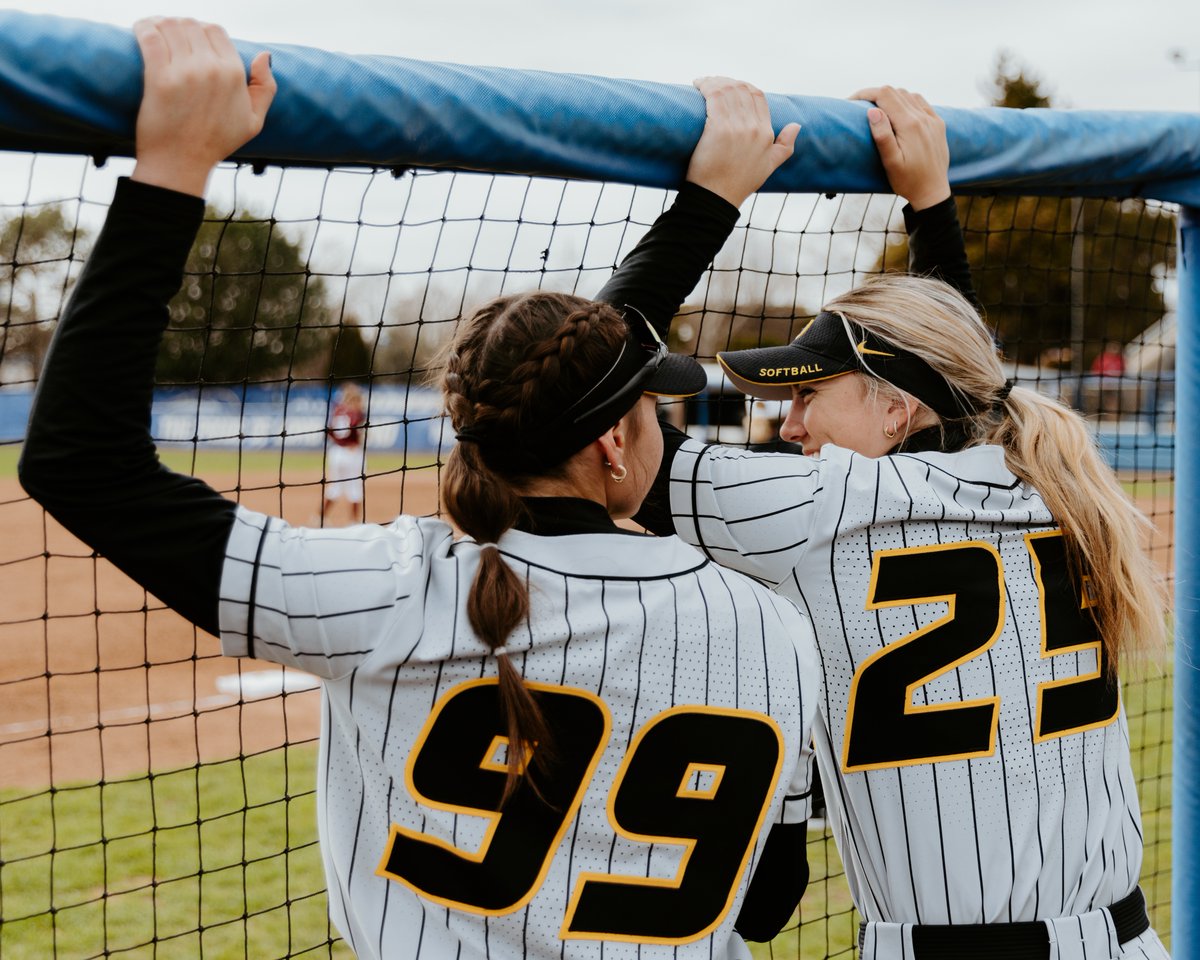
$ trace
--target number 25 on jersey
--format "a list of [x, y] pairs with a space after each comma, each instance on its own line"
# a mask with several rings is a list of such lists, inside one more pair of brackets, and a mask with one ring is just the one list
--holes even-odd
[[[858, 665], [851, 685], [843, 750], [843, 770], [847, 772], [990, 756], [994, 751], [1001, 696], [916, 706], [912, 698], [919, 687], [985, 653], [996, 641], [1005, 626], [1006, 610], [1004, 570], [999, 552], [987, 542], [968, 542], [884, 551], [875, 554], [866, 610], [934, 603], [946, 603], [946, 614], [883, 648]], [[1033, 740], [1040, 742], [1112, 723], [1119, 713], [1119, 691], [1107, 668], [1107, 657], [1090, 611], [1092, 600], [1082, 597], [1070, 578], [1061, 531], [1048, 531], [1024, 535], [1039, 602], [1041, 659], [1093, 650], [1098, 665], [1095, 671], [1037, 683]]]
[[[636, 733], [615, 776], [606, 807], [613, 831], [636, 842], [682, 845], [685, 851], [673, 879], [583, 872], [574, 882], [560, 932], [563, 938], [678, 944], [694, 941], [712, 931], [727, 916], [774, 793], [783, 760], [783, 738], [773, 719], [754, 712], [702, 706], [681, 706], [657, 714]], [[524, 782], [502, 807], [506, 766], [500, 752], [507, 746], [498, 709], [495, 679], [460, 683], [438, 702], [417, 741], [406, 768], [409, 793], [424, 805], [490, 821], [478, 849], [464, 850], [441, 838], [394, 825], [378, 873], [403, 884], [425, 898], [473, 914], [502, 915], [526, 906], [542, 885], [563, 837], [575, 817], [610, 736], [611, 720], [607, 706], [596, 696], [580, 689], [529, 683], [554, 737], [552, 759], [536, 775], [542, 799]]]

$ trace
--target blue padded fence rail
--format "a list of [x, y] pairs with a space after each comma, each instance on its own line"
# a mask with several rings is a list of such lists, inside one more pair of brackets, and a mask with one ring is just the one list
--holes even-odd
[[[691, 86], [419, 61], [385, 56], [352, 56], [263, 41], [236, 44], [247, 61], [260, 49], [270, 49], [280, 90], [264, 131], [234, 158], [254, 163], [463, 169], [620, 182], [668, 188], [678, 186], [704, 121], [703, 100]], [[939, 108], [947, 123], [953, 160], [951, 178], [957, 192], [1143, 197], [1200, 206], [1200, 115], [1179, 113]], [[134, 123], [141, 90], [141, 62], [130, 30], [78, 20], [6, 10], [0, 13], [0, 149], [105, 156], [132, 155]], [[769, 192], [890, 193], [869, 135], [864, 103], [771, 93], [769, 100], [776, 127], [795, 120], [804, 125], [795, 156], [767, 183]]]

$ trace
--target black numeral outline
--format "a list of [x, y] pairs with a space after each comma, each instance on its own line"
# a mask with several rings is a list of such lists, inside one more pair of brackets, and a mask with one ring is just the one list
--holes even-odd
[[[1047, 659], [1066, 654], [1095, 650], [1097, 666], [1095, 670], [1055, 680], [1040, 682], [1037, 687], [1037, 711], [1034, 729], [1034, 742], [1039, 743], [1088, 730], [1102, 728], [1115, 722], [1120, 712], [1120, 692], [1115, 680], [1107, 676], [1107, 653], [1098, 634], [1091, 640], [1085, 639], [1078, 643], [1054, 643], [1049, 626], [1048, 598], [1059, 595], [1047, 589], [1044, 577], [1051, 562], [1062, 568], [1054, 571], [1061, 578], [1067, 578], [1061, 529], [1025, 534], [1024, 538], [1033, 563], [1033, 570], [1039, 593], [1039, 612], [1041, 627], [1040, 658]], [[1085, 695], [1095, 689], [1102, 691], [1094, 701], [1099, 713], [1091, 719], [1070, 726], [1050, 727], [1055, 701]], [[1083, 616], [1082, 612], [1095, 606], [1095, 601], [1087, 595], [1089, 582], [1085, 579], [1083, 591], [1076, 591], [1072, 585], [1059, 583], [1058, 590], [1080, 603], [1075, 613], [1094, 631], [1096, 626], [1090, 615]], [[1041, 545], [1058, 547], [1053, 556], [1044, 554], [1038, 550]], [[1078, 688], [1085, 685], [1089, 689], [1085, 691]]]
[[[405, 781], [410, 795], [420, 803], [432, 808], [469, 816], [486, 818], [489, 822], [477, 851], [464, 851], [442, 838], [392, 824], [377, 874], [407, 887], [423, 898], [454, 909], [487, 916], [499, 916], [514, 912], [528, 904], [544, 881], [563, 836], [575, 818], [585, 792], [600, 761], [611, 732], [611, 714], [602, 699], [587, 690], [525, 681], [529, 689], [548, 698], [562, 696], [581, 699], [599, 708], [603, 728], [593, 737], [594, 745], [585, 768], [581, 769], [573, 791], [568, 790], [569, 802], [554, 811], [541, 805], [539, 810], [529, 810], [530, 805], [536, 803], [527, 787], [520, 787], [505, 810], [499, 809], [499, 799], [506, 768], [493, 758], [500, 744], [507, 744], [507, 737], [491, 734], [486, 748], [477, 761], [477, 768], [494, 778], [493, 808], [467, 806], [430, 797], [416, 785], [414, 772], [438, 722], [452, 705], [482, 688], [498, 686], [497, 678], [483, 678], [456, 685], [439, 699], [417, 737], [406, 764]], [[431, 883], [423, 884], [405, 873], [397, 847], [420, 850], [432, 848], [451, 854], [451, 862], [482, 864], [490, 851], [504, 817], [514, 811], [513, 816], [560, 817], [557, 829], [545, 843], [536, 877], [504, 903], [490, 908], [462, 897], [453, 897], [433, 892]], [[543, 711], [553, 704], [542, 699]]]
[[[875, 652], [857, 667], [851, 684], [843, 739], [842, 768], [846, 773], [989, 756], [995, 752], [1000, 702], [998, 695], [966, 701], [920, 705], [913, 703], [915, 690], [988, 650], [1002, 633], [1006, 615], [1006, 601], [1001, 558], [994, 545], [981, 541], [959, 542], [880, 551], [874, 555], [865, 610], [933, 603], [947, 603], [947, 611], [942, 617]], [[982, 615], [989, 628], [986, 638], [961, 652], [957, 657], [906, 681], [900, 716], [880, 717], [881, 704], [874, 695], [865, 699], [872, 715], [864, 717], [857, 709], [862, 686], [874, 686], [883, 690], [895, 686], [888, 659], [907, 654], [915, 644], [931, 634], [955, 626], [958, 591], [912, 596], [895, 595], [879, 600], [881, 576], [886, 572], [883, 568], [905, 562], [904, 558], [965, 551], [981, 551], [991, 559], [996, 582], [993, 612], [974, 607], [971, 614]], [[951, 722], [968, 718], [979, 728], [978, 718], [986, 718], [986, 735], [971, 749], [956, 748], [951, 752], [898, 753], [894, 748], [882, 749], [871, 741], [885, 733], [894, 734], [896, 724], [915, 717], [944, 718]], [[928, 744], [928, 739], [911, 739], [905, 749]]]
[[[866, 610], [941, 601], [949, 606], [945, 616], [872, 654], [856, 668], [848, 701], [841, 767], [846, 773], [964, 759], [994, 755], [1000, 703], [999, 696], [966, 701], [917, 706], [911, 701], [916, 688], [988, 650], [1000, 635], [1006, 615], [1002, 560], [993, 546], [979, 541], [881, 551], [874, 556]], [[1120, 690], [1107, 669], [1107, 654], [1090, 615], [1083, 613], [1096, 604], [1089, 595], [1086, 577], [1082, 592], [1074, 587], [1067, 572], [1061, 530], [1046, 530], [1023, 535], [1038, 593], [1041, 659], [1073, 653], [1096, 652], [1097, 668], [1081, 674], [1037, 683], [1033, 739], [1035, 744], [1111, 725], [1120, 716]], [[874, 677], [876, 685], [884, 689], [895, 685], [883, 664], [909, 645], [954, 620], [956, 593], [905, 598], [896, 596], [878, 600], [878, 588], [882, 567], [905, 555], [983, 547], [993, 555], [1000, 588], [996, 602], [997, 626], [985, 643], [906, 684], [900, 715], [881, 707], [878, 697], [866, 698], [871, 707], [858, 711], [863, 677]], [[927, 751], [919, 756], [892, 755], [872, 762], [860, 759], [864, 752], [870, 754], [870, 741], [908, 716], [975, 709], [992, 703], [991, 733], [988, 744], [971, 751], [928, 752], [929, 737], [912, 739]]]
[[[656, 715], [638, 731], [626, 753], [609, 792], [606, 810], [611, 827], [618, 835], [637, 842], [685, 847], [674, 878], [628, 876], [584, 871], [576, 881], [560, 931], [560, 938], [679, 945], [697, 941], [717, 928], [728, 915], [772, 801], [778, 782], [785, 750], [784, 736], [774, 718], [753, 711], [683, 704]], [[775, 759], [768, 779], [757, 769], [758, 783], [746, 784], [746, 777], [727, 776], [729, 765], [718, 762], [689, 761], [673, 794], [679, 799], [712, 801], [725, 783], [759, 793], [752, 829], [743, 823], [744, 849], [739, 838], [734, 844], [740, 854], [726, 884], [727, 888], [716, 911], [687, 897], [681, 906], [711, 913], [696, 922], [694, 928], [673, 936], [657, 936], [644, 930], [632, 932], [619, 926], [635, 922], [622, 910], [603, 911], [607, 929], [588, 928], [577, 920], [589, 895], [605, 891], [612, 896], [657, 890], [681, 891], [692, 859], [703, 838], [638, 832], [623, 826], [618, 808], [631, 771], [635, 769], [644, 743], [673, 723], [697, 717], [733, 718], [740, 722], [741, 745], [747, 756], [756, 746], [745, 736], [757, 727], [769, 731]], [[712, 773], [714, 782], [705, 789], [694, 789], [688, 785], [701, 772]], [[675, 913], [665, 919], [677, 925], [687, 923]], [[731, 825], [727, 820], [723, 824], [727, 834]], [[719, 889], [719, 884], [706, 889]]]

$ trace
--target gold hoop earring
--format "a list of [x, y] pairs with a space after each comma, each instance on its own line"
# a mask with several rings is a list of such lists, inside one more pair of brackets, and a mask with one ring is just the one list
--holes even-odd
[[615, 467], [612, 467], [610, 471], [610, 476], [615, 483], [622, 483], [626, 478], [628, 472], [627, 468], [624, 464], [620, 464]]
[[893, 439], [897, 436], [898, 422], [893, 422], [890, 432], [886, 427], [883, 431], [884, 435], [889, 439]]

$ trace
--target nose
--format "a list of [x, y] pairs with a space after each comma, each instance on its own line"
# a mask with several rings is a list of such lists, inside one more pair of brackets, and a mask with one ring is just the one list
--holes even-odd
[[793, 401], [787, 416], [779, 430], [781, 439], [787, 442], [801, 444], [807, 439], [808, 433], [803, 424], [803, 414], [804, 406], [802, 402]]

